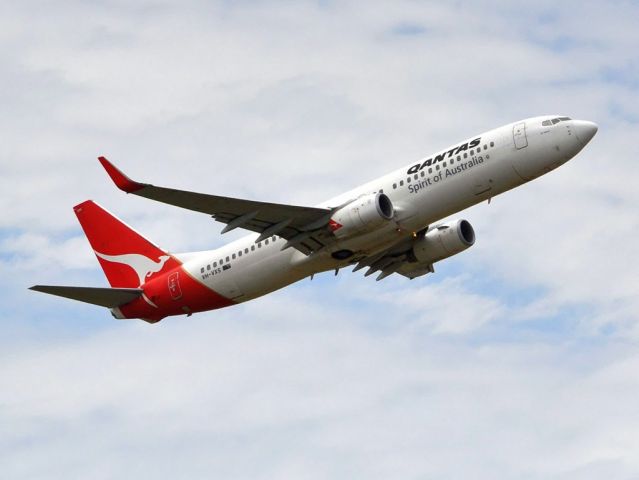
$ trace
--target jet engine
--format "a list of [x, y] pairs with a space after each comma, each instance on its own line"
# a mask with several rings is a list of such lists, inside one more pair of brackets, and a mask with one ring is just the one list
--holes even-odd
[[336, 237], [341, 239], [349, 237], [356, 234], [367, 233], [375, 230], [392, 220], [394, 213], [394, 208], [389, 197], [381, 192], [363, 195], [340, 209], [334, 214], [329, 223], [329, 226]]
[[458, 219], [437, 225], [429, 229], [424, 236], [416, 240], [411, 253], [415, 261], [420, 263], [431, 264], [449, 257], [465, 250], [474, 244], [475, 240], [475, 236], [474, 229], [468, 221], [462, 219]]

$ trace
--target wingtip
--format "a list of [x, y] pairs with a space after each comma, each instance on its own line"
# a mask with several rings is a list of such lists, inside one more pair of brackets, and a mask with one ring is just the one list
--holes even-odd
[[132, 193], [144, 187], [145, 185], [132, 180], [116, 167], [104, 156], [97, 157], [101, 164], [117, 187], [127, 193]]

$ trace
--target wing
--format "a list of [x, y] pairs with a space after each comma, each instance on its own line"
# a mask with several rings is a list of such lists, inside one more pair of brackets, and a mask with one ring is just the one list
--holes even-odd
[[160, 187], [131, 180], [104, 157], [99, 157], [100, 162], [118, 188], [126, 192], [168, 204], [211, 215], [215, 220], [227, 224], [221, 233], [225, 233], [239, 227], [259, 233], [256, 243], [273, 235], [277, 235], [288, 240], [283, 249], [293, 247], [308, 255], [333, 242], [333, 237], [327, 227], [333, 211], [328, 209], [279, 204], [226, 197]]

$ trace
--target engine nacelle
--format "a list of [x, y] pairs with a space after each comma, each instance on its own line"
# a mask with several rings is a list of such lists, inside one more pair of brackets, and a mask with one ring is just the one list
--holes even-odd
[[422, 263], [431, 264], [461, 252], [473, 245], [475, 241], [475, 236], [474, 229], [468, 221], [459, 219], [443, 223], [431, 228], [426, 232], [425, 236], [416, 240], [414, 244], [412, 252], [414, 257], [417, 262]]
[[338, 210], [329, 222], [329, 226], [337, 238], [346, 238], [356, 234], [371, 232], [392, 220], [394, 213], [394, 208], [390, 199], [387, 195], [379, 192], [364, 195], [355, 200]]

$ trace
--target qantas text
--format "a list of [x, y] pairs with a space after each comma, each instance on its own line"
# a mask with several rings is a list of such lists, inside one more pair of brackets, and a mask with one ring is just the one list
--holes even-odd
[[467, 143], [464, 143], [447, 151], [426, 160], [422, 163], [415, 164], [408, 169], [407, 174], [411, 175], [418, 172], [424, 168], [435, 164], [460, 153], [466, 151], [471, 148], [477, 147], [481, 141], [481, 136]]

